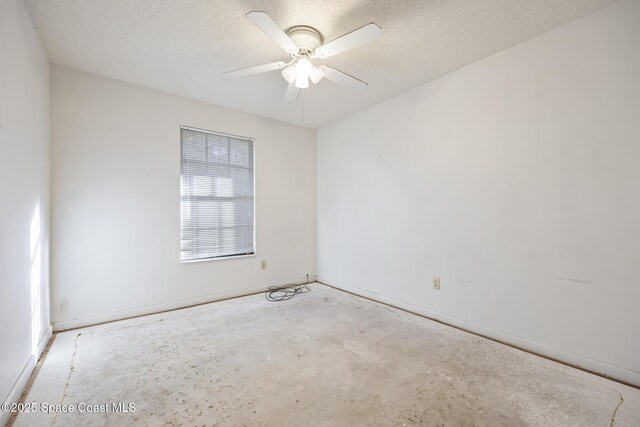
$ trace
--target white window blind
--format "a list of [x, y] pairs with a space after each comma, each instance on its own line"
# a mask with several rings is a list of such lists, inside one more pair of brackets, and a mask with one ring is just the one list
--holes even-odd
[[181, 261], [188, 261], [253, 254], [255, 250], [254, 245], [254, 151], [253, 140], [183, 127], [181, 131]]

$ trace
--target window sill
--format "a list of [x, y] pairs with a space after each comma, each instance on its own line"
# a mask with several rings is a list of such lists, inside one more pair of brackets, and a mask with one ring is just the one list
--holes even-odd
[[257, 253], [253, 253], [251, 254], [247, 254], [230, 256], [218, 257], [200, 259], [180, 261], [181, 264], [188, 264], [204, 262], [213, 261], [221, 261], [225, 260], [242, 258], [255, 257]]

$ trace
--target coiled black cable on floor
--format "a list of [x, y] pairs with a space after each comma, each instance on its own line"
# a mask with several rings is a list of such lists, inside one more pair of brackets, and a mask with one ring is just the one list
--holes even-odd
[[281, 286], [269, 286], [267, 292], [265, 292], [265, 297], [268, 301], [273, 302], [287, 301], [299, 294], [310, 292], [311, 289], [308, 287], [309, 281], [309, 276], [307, 273], [306, 278], [306, 283], [302, 284], [289, 284]]

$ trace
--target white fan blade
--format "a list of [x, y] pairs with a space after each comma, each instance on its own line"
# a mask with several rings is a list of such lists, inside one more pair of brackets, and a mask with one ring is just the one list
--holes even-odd
[[324, 65], [319, 68], [322, 70], [324, 78], [326, 78], [336, 83], [346, 87], [355, 91], [359, 91], [364, 90], [368, 87], [367, 83], [334, 68]]
[[382, 34], [382, 29], [374, 23], [370, 23], [323, 45], [315, 49], [315, 55], [321, 58], [325, 58], [333, 56], [351, 49], [356, 48], [380, 38]]
[[293, 54], [298, 53], [300, 49], [297, 46], [277, 24], [271, 19], [267, 13], [259, 11], [252, 11], [244, 15], [286, 51]]
[[224, 73], [220, 76], [226, 80], [231, 80], [266, 72], [280, 69], [284, 68], [286, 64], [282, 61], [246, 68]]
[[295, 103], [297, 101], [300, 89], [295, 86], [295, 81], [294, 81], [290, 83], [289, 84], [286, 91], [284, 101], [285, 104]]

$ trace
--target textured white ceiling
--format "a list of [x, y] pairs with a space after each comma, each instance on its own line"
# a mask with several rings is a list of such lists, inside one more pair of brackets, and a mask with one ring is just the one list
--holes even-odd
[[[257, 0], [25, 0], [28, 8], [53, 63], [153, 88], [274, 119], [316, 128], [336, 120], [559, 26], [617, 1], [613, 0], [311, 0], [266, 1]], [[287, 54], [243, 16], [250, 10], [265, 10], [283, 29], [302, 24], [316, 27], [327, 41], [372, 21], [383, 27], [383, 37], [374, 43], [321, 61], [370, 83], [365, 93], [354, 93], [325, 80], [307, 90], [297, 104], [285, 105], [283, 101], [286, 83], [278, 71], [227, 82], [219, 77], [222, 72], [289, 58]]]

